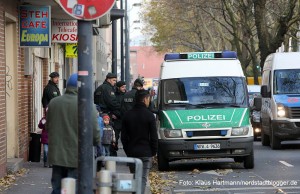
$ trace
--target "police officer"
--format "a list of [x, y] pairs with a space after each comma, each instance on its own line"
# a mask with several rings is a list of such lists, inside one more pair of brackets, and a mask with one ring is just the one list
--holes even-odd
[[112, 73], [108, 73], [105, 80], [102, 85], [101, 85], [95, 90], [94, 95], [94, 102], [95, 104], [100, 106], [102, 112], [110, 115], [112, 119], [115, 119], [120, 116], [120, 104], [116, 97], [115, 92], [115, 86], [117, 79], [117, 78], [116, 74]]
[[49, 75], [50, 79], [45, 87], [43, 91], [42, 102], [43, 108], [46, 109], [51, 99], [53, 98], [61, 95], [60, 91], [57, 85], [59, 81], [59, 73], [55, 72], [53, 72]]
[[[122, 115], [116, 119], [113, 120], [113, 124], [114, 124], [113, 128], [115, 132], [116, 143], [115, 147], [114, 147], [110, 150], [111, 156], [117, 156], [118, 145], [118, 141], [120, 137], [121, 127], [122, 122], [121, 119]], [[116, 84], [116, 97], [120, 104], [121, 104], [125, 93], [126, 93], [126, 83], [123, 81], [118, 81]]]
[[139, 78], [134, 81], [134, 86], [133, 84], [132, 90], [129, 91], [125, 93], [122, 103], [121, 112], [123, 116], [127, 111], [132, 109], [135, 104], [135, 95], [137, 90], [139, 90], [143, 89], [143, 86], [144, 82], [140, 79]]

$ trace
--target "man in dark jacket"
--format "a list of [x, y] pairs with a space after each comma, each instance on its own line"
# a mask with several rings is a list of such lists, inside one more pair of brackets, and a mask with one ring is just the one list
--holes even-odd
[[59, 81], [59, 74], [57, 72], [53, 72], [49, 75], [50, 79], [48, 83], [44, 89], [43, 91], [42, 104], [44, 109], [46, 109], [51, 99], [53, 98], [61, 95], [60, 91], [57, 85]]
[[[148, 108], [150, 101], [150, 93], [146, 90], [140, 90], [136, 92], [136, 102], [133, 108], [126, 113], [123, 118], [122, 122], [121, 139], [123, 146], [125, 152], [128, 157], [133, 157], [141, 159], [143, 163], [142, 188], [142, 193], [144, 193], [145, 188], [149, 172], [152, 162], [152, 157], [156, 155], [158, 147], [158, 138], [156, 124], [154, 115]], [[130, 170], [133, 174], [135, 168], [130, 164]]]
[[[111, 156], [117, 156], [118, 145], [118, 141], [120, 136], [122, 120], [121, 122], [121, 116], [120, 116], [113, 120], [114, 126], [115, 135], [116, 139], [116, 146], [114, 149], [113, 147], [111, 151], [110, 150]], [[126, 93], [126, 83], [123, 81], [118, 81], [116, 84], [116, 97], [119, 103], [121, 104], [125, 93]]]
[[102, 85], [101, 85], [95, 90], [94, 95], [94, 102], [95, 104], [100, 106], [102, 112], [108, 114], [114, 119], [115, 119], [120, 116], [120, 104], [117, 99], [115, 93], [115, 86], [117, 78], [116, 74], [110, 73], [108, 73], [105, 80]]
[[132, 88], [133, 89], [127, 92], [126, 92], [123, 98], [123, 100], [121, 104], [121, 114], [124, 115], [127, 111], [132, 109], [135, 103], [135, 93], [139, 90], [143, 89], [143, 81], [140, 79], [136, 79]]

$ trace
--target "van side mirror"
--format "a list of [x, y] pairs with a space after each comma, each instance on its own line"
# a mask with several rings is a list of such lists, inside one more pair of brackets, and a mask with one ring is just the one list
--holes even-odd
[[268, 91], [268, 86], [266, 85], [262, 85], [261, 88], [261, 96], [265, 98], [270, 98], [271, 97], [271, 93], [269, 92]]
[[252, 109], [259, 111], [261, 111], [262, 103], [262, 98], [261, 97], [257, 97], [255, 98], [254, 99], [254, 104], [253, 102], [254, 108]]

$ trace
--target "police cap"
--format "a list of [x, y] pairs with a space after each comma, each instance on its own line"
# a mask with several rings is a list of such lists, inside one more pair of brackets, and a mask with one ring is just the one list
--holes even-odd
[[143, 87], [144, 82], [140, 79], [139, 78], [134, 81], [134, 86], [139, 87]]
[[109, 73], [106, 75], [106, 79], [117, 78], [117, 75], [113, 73]]
[[123, 87], [121, 86], [125, 85], [127, 84], [123, 81], [118, 81], [116, 84], [117, 87]]
[[59, 73], [55, 72], [53, 72], [49, 74], [49, 77], [53, 78], [58, 77], [59, 77]]

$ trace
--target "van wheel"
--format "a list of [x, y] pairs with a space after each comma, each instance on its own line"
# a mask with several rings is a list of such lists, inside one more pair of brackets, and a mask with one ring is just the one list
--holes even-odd
[[261, 142], [263, 146], [269, 146], [270, 144], [270, 140], [269, 136], [264, 133], [264, 128], [262, 125], [261, 130]]
[[159, 151], [158, 152], [157, 156], [158, 164], [158, 170], [161, 171], [165, 171], [169, 170], [169, 163], [168, 159], [164, 157], [162, 153]]
[[254, 153], [255, 152], [251, 151], [250, 155], [244, 157], [244, 168], [247, 169], [253, 169], [254, 167]]
[[270, 134], [271, 132], [270, 138], [271, 136], [270, 141], [270, 145], [273, 150], [280, 149], [281, 149], [281, 140], [276, 136], [275, 135], [273, 130], [271, 126], [269, 127], [271, 127]]

